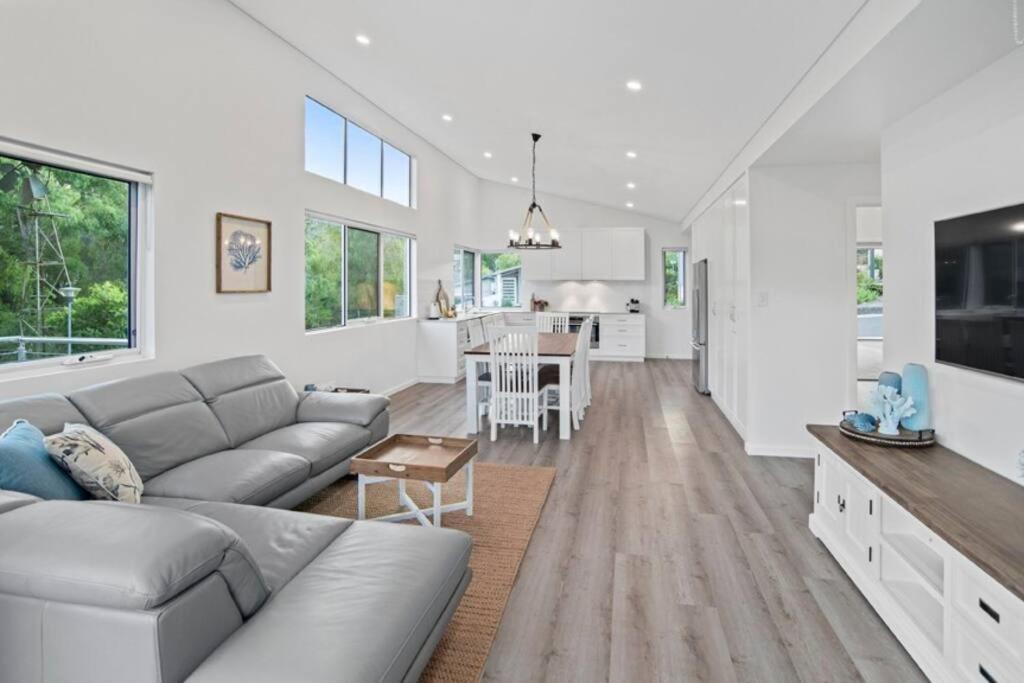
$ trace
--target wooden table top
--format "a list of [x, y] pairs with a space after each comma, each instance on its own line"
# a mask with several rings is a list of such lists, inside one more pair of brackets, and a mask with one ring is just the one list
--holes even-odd
[[807, 425], [808, 431], [906, 510], [1019, 598], [1024, 600], [1024, 488], [941, 445], [924, 448], [895, 448], [878, 446], [844, 437], [836, 426]]
[[[538, 356], [572, 356], [575, 350], [577, 333], [538, 333]], [[489, 343], [485, 343], [465, 351], [465, 355], [490, 355]]]

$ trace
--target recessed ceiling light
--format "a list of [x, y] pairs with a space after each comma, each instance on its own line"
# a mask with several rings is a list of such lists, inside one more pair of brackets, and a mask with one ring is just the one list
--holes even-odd
[[632, 190], [636, 188], [636, 184], [633, 182], [627, 182], [626, 185], [627, 189], [628, 189]]
[[359, 34], [355, 36], [356, 42], [363, 46], [367, 46], [371, 44], [371, 39], [367, 36], [363, 34]]
[[491, 159], [494, 155], [489, 151], [484, 151], [483, 153], [483, 157], [487, 159]]
[[633, 159], [637, 158], [637, 154], [634, 150], [630, 150], [625, 153], [625, 154], [627, 158]]
[[510, 178], [510, 181], [513, 183], [517, 183], [519, 182], [519, 178], [514, 176]]
[[642, 83], [638, 80], [633, 79], [626, 82], [626, 87], [631, 91], [635, 92], [642, 91], [643, 87]]
[[635, 206], [633, 202], [631, 201], [627, 202], [625, 204], [626, 207], [631, 209]]
[[734, 200], [734, 205], [739, 206], [746, 206], [748, 202], [747, 203], [747, 199], [743, 198], [738, 198]]
[[453, 119], [452, 115], [446, 113], [441, 115], [441, 117], [443, 121], [447, 122], [451, 122], [454, 120]]
[[1012, 230], [1018, 232], [1024, 232], [1024, 221], [1020, 222], [1018, 222], [1012, 225]]

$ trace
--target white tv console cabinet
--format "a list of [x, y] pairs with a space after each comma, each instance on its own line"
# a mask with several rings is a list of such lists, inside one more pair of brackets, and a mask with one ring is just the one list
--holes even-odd
[[914, 449], [879, 447], [847, 438], [835, 427], [808, 425], [816, 445], [814, 510], [809, 519], [810, 530], [822, 541], [927, 676], [933, 681], [1024, 682], [1024, 488], [987, 470], [942, 446]]

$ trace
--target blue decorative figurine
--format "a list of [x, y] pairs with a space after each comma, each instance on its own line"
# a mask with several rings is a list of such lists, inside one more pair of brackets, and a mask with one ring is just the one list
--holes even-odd
[[899, 434], [900, 421], [905, 417], [912, 415], [916, 412], [913, 399], [907, 396], [902, 396], [891, 386], [879, 385], [871, 396], [869, 397], [875, 414], [879, 419], [878, 430], [880, 434], [894, 436]]
[[867, 433], [874, 432], [877, 428], [877, 419], [869, 413], [861, 412], [855, 412], [846, 419], [853, 427], [859, 431]]
[[903, 389], [902, 394], [913, 399], [913, 405], [917, 412], [903, 416], [901, 423], [904, 429], [915, 431], [931, 429], [932, 425], [929, 396], [929, 383], [926, 368], [922, 365], [914, 363], [909, 363], [904, 366], [903, 373]]

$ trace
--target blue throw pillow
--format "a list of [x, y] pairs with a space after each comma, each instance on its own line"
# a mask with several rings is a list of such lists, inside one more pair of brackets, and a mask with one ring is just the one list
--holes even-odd
[[91, 497], [76, 482], [51, 459], [44, 445], [44, 437], [40, 430], [24, 420], [18, 420], [0, 436], [0, 488], [30, 494], [45, 499], [83, 500]]

